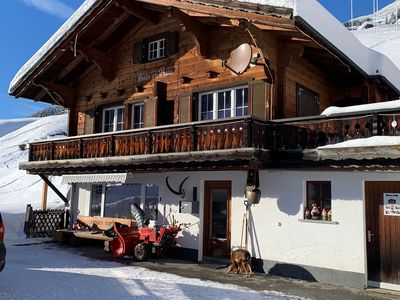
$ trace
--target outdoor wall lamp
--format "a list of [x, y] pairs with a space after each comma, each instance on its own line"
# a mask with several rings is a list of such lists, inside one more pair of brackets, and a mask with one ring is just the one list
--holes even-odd
[[122, 88], [120, 88], [116, 90], [117, 97], [118, 96], [122, 96], [124, 94], [125, 90]]
[[189, 83], [194, 79], [186, 76], [182, 76], [180, 79], [180, 82], [183, 84], [187, 84]]
[[85, 95], [84, 98], [86, 102], [86, 103], [90, 101], [91, 101], [92, 97], [92, 94], [88, 94], [90, 95]]

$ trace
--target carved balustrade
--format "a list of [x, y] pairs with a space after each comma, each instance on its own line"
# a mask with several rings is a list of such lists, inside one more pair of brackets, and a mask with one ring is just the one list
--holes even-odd
[[140, 129], [88, 136], [69, 138], [61, 140], [31, 143], [29, 161], [57, 160], [121, 156], [185, 152], [194, 151], [208, 151], [249, 147], [254, 148], [272, 150], [292, 150], [313, 149], [324, 145], [337, 143], [351, 139], [363, 138], [375, 135], [399, 135], [400, 113], [398, 114], [382, 114], [355, 116], [329, 117], [319, 116], [315, 117], [268, 121], [264, 121], [250, 117], [206, 122], [191, 123], [146, 129]]

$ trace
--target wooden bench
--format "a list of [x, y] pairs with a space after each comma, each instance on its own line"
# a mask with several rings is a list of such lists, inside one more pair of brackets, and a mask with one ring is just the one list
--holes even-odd
[[104, 234], [104, 230], [105, 230], [113, 226], [113, 223], [116, 222], [126, 225], [130, 227], [136, 227], [135, 222], [131, 219], [114, 218], [102, 217], [94, 217], [78, 215], [76, 224], [75, 229], [63, 229], [57, 230], [54, 234], [54, 240], [55, 240], [61, 243], [66, 243], [79, 244], [79, 239], [96, 240], [101, 240], [105, 242], [105, 250], [108, 251], [109, 246], [109, 242], [113, 240], [113, 237], [109, 237]]

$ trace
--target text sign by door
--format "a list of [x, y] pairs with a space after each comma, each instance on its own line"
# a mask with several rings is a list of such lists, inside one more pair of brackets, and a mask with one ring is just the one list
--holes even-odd
[[400, 193], [385, 193], [383, 194], [384, 202], [384, 215], [395, 216], [400, 216]]

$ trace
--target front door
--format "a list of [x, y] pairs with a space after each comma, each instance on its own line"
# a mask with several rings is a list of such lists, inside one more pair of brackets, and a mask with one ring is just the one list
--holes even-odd
[[229, 258], [230, 252], [230, 221], [231, 199], [231, 181], [205, 181], [204, 206], [204, 239], [203, 248], [204, 256], [223, 258]]
[[393, 207], [394, 210], [384, 212], [384, 194], [386, 194], [386, 200], [400, 192], [400, 182], [396, 181], [384, 182], [374, 182], [365, 182], [366, 220], [367, 255], [368, 271], [368, 280], [370, 285], [377, 283], [386, 283], [400, 285], [400, 216], [395, 216], [396, 207]]

